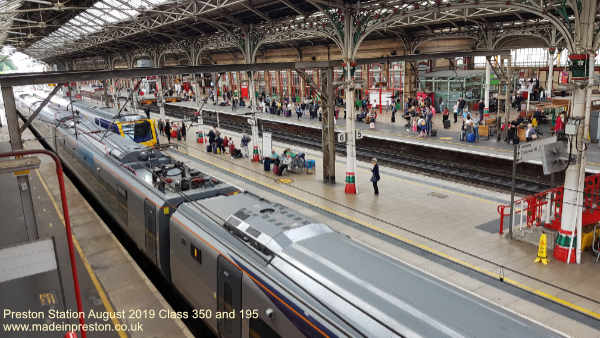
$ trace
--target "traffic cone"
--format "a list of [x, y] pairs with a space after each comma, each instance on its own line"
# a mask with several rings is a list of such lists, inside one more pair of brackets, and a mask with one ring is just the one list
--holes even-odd
[[345, 189], [345, 193], [350, 194], [356, 194], [356, 188], [355, 177], [355, 173], [353, 172], [347, 172], [345, 181], [346, 183]]
[[259, 147], [255, 145], [253, 148], [253, 153], [252, 162], [259, 162], [260, 160], [258, 148]]

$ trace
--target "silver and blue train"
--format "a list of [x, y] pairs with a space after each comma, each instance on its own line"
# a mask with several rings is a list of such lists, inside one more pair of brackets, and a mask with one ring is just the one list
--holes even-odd
[[[201, 172], [155, 149], [146, 147], [112, 133], [108, 133], [92, 122], [77, 118], [60, 106], [49, 104], [34, 122], [33, 126], [150, 260], [195, 309], [191, 316], [201, 317], [218, 337], [540, 337], [562, 336], [561, 334], [411, 268], [285, 206], [271, 202]], [[27, 93], [17, 93], [17, 108], [27, 118], [40, 102]]]

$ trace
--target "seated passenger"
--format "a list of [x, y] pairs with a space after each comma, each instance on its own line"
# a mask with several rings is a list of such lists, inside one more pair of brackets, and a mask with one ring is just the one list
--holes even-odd
[[528, 127], [526, 131], [526, 137], [527, 141], [531, 141], [537, 139], [537, 133], [535, 129], [532, 124], [528, 124]]
[[358, 114], [357, 115], [357, 121], [363, 121], [364, 118], [365, 120], [366, 115], [367, 115], [365, 111], [364, 110], [362, 111]]
[[366, 122], [367, 123], [375, 122], [376, 118], [376, 114], [372, 111], [371, 111], [367, 114], [366, 119], [365, 123]]
[[281, 159], [281, 164], [279, 165], [279, 169], [277, 173], [278, 176], [282, 176], [286, 169], [287, 170], [289, 168], [289, 164], [290, 166], [292, 160], [288, 153], [284, 152]]
[[268, 157], [270, 158], [272, 162], [276, 162], [276, 164], [279, 164], [279, 156], [274, 149], [273, 151], [272, 149], [272, 152], [270, 156]]

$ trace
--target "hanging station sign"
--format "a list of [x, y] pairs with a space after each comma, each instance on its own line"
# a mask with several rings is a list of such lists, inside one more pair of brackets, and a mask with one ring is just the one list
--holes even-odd
[[570, 54], [569, 58], [571, 62], [571, 66], [572, 80], [577, 81], [587, 80], [589, 76], [589, 54]]

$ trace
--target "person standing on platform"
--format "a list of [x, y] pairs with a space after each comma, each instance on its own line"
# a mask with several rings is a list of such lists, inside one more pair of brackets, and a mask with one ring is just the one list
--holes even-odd
[[181, 133], [181, 135], [184, 141], [185, 143], [186, 141], [186, 131], [187, 133], [185, 124], [182, 120]]
[[426, 132], [428, 136], [431, 136], [432, 126], [433, 122], [432, 121], [434, 113], [433, 112], [432, 107], [427, 107], [426, 110]]
[[242, 153], [244, 157], [248, 157], [249, 156], [249, 152], [248, 145], [250, 143], [251, 139], [248, 135], [244, 134], [243, 135], [241, 139], [241, 147]]
[[215, 152], [216, 152], [215, 147], [216, 133], [214, 128], [213, 128], [209, 131], [208, 135], [210, 150], [210, 151]]
[[377, 195], [379, 194], [378, 186], [378, 182], [380, 179], [379, 171], [379, 167], [377, 163], [377, 159], [373, 158], [371, 162], [373, 166], [372, 170], [371, 168], [372, 174], [371, 181], [373, 185], [374, 190], [374, 194]]
[[164, 128], [163, 124], [163, 120], [161, 118], [158, 122], [158, 127], [160, 136], [161, 135], [163, 135], [163, 128]]
[[150, 119], [150, 110], [151, 109], [147, 108], [145, 109], [145, 113], [147, 117], [147, 119]]
[[[458, 108], [457, 111], [458, 115], [463, 115], [463, 111], [465, 107], [466, 103], [464, 99], [461, 97], [460, 97], [457, 103], [458, 106], [456, 107]], [[457, 123], [457, 117], [455, 114], [455, 123]]]
[[164, 128], [169, 144], [171, 141], [171, 126], [169, 120], [167, 120]]

